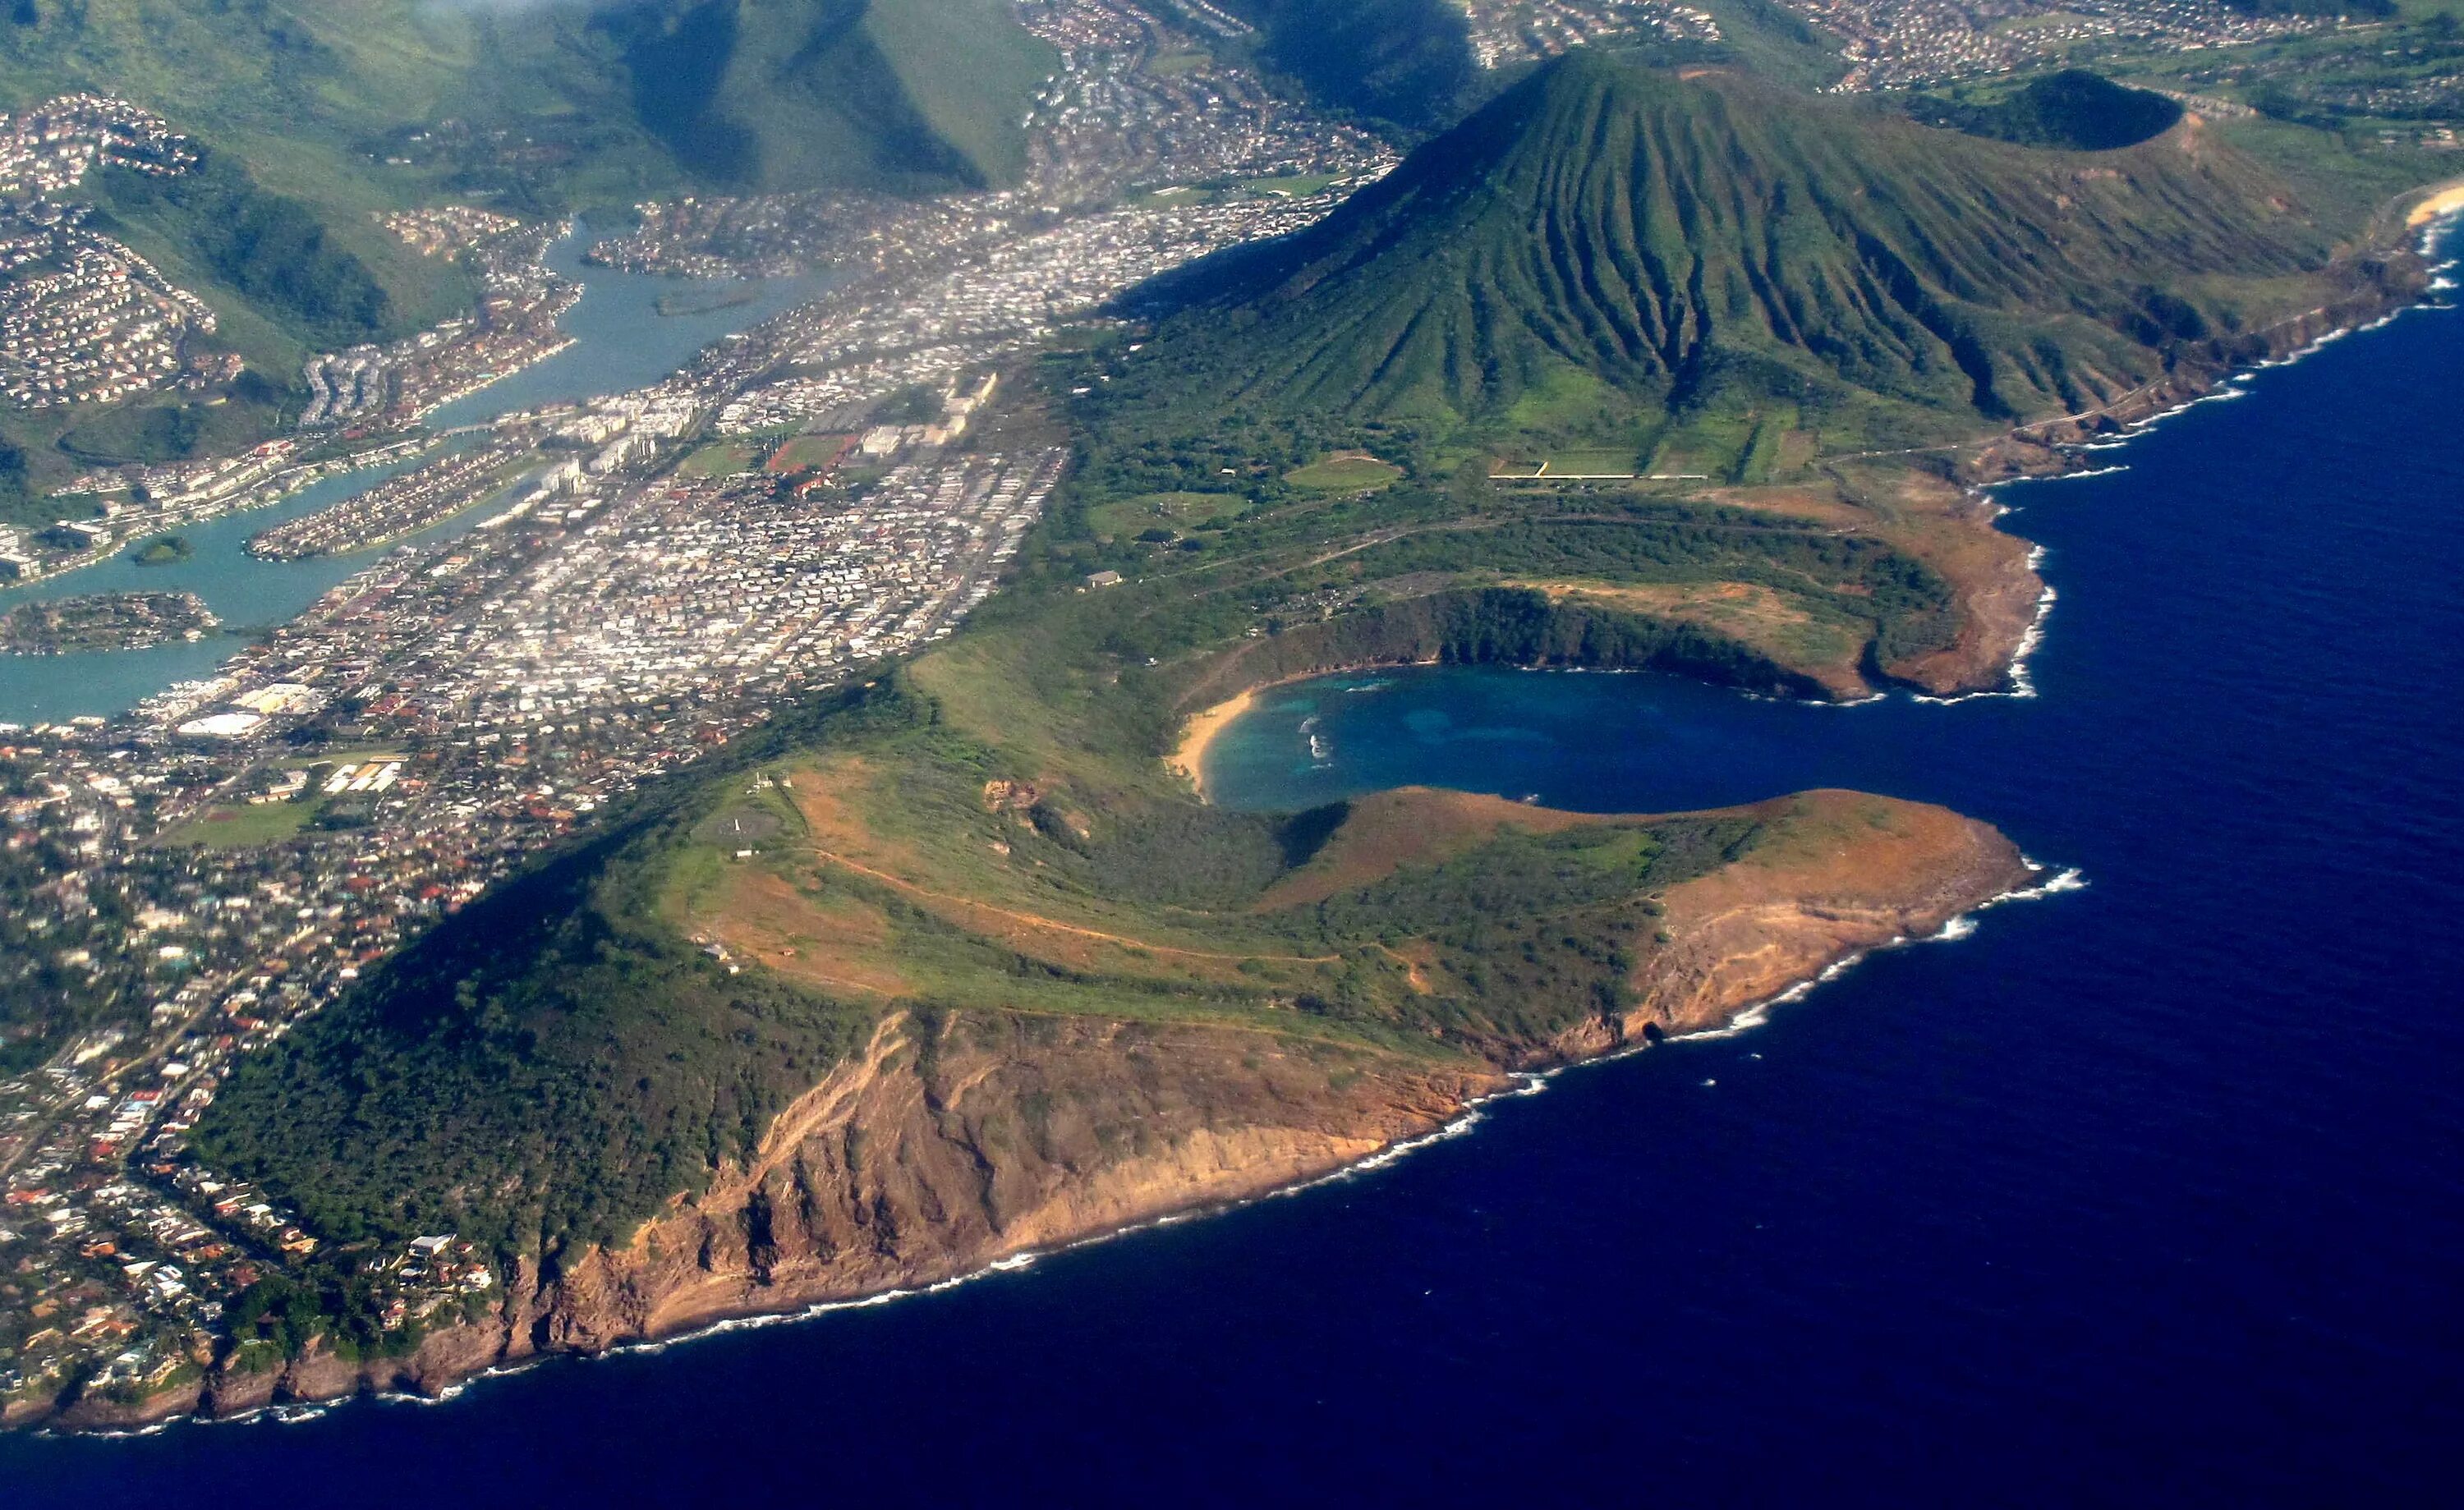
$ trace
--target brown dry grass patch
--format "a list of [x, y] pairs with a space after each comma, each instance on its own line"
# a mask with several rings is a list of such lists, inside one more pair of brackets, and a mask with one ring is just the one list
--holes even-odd
[[922, 868], [921, 860], [908, 844], [882, 837], [868, 816], [885, 773], [876, 763], [860, 755], [842, 755], [798, 766], [790, 775], [793, 802], [808, 826], [810, 841], [821, 849], [869, 864], [904, 869]]
[[908, 995], [913, 987], [896, 964], [889, 921], [879, 908], [843, 893], [816, 896], [802, 892], [783, 876], [764, 867], [745, 866], [732, 870], [710, 915], [693, 920], [729, 951], [783, 976], [826, 989], [851, 989], [891, 996]]
[[894, 889], [940, 920], [1028, 957], [1075, 969], [1184, 980], [1238, 983], [1243, 963], [1310, 967], [1338, 963], [1339, 955], [1309, 956], [1200, 950], [1159, 942], [1001, 906], [977, 898], [936, 889], [843, 855], [816, 848], [808, 851], [814, 858]]
[[1800, 486], [1718, 488], [1701, 495], [1705, 501], [1760, 514], [1802, 519], [1841, 528], [1867, 528], [1874, 523], [1873, 515], [1839, 497], [1837, 492], [1826, 488]]
[[1753, 891], [1776, 887], [1799, 896], [1918, 890], [1940, 870], [1943, 856], [1968, 845], [1977, 825], [1948, 809], [1852, 791], [1822, 789], [1759, 804], [1755, 810], [1769, 821], [1757, 844], [1735, 864], [1684, 886], [1697, 888], [1705, 881]]

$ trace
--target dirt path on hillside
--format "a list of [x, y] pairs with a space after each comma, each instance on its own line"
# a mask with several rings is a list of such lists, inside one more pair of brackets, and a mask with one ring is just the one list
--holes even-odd
[[1032, 928], [1060, 932], [1158, 954], [1236, 963], [1246, 960], [1316, 965], [1340, 963], [1342, 955], [1308, 956], [1202, 951], [1164, 945], [1002, 908], [972, 898], [937, 891], [815, 846], [800, 846], [820, 859], [910, 894], [990, 913]]

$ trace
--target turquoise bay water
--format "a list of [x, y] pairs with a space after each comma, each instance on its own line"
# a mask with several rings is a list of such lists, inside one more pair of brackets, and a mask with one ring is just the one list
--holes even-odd
[[[187, 644], [55, 657], [0, 656], [0, 721], [23, 723], [121, 711], [175, 682], [207, 676], [237, 647], [230, 633], [266, 628], [286, 621], [376, 558], [376, 552], [295, 561], [261, 561], [244, 553], [247, 539], [274, 524], [319, 510], [366, 490], [412, 462], [329, 478], [275, 507], [231, 514], [177, 531], [196, 547], [187, 561], [141, 568], [121, 556], [92, 567], [0, 593], [0, 613], [19, 602], [114, 591], [192, 591], [225, 623], [226, 635]], [[579, 260], [589, 234], [579, 230], [551, 248], [549, 265], [584, 282], [585, 295], [561, 323], [578, 344], [437, 411], [428, 423], [440, 430], [548, 403], [582, 399], [649, 385], [683, 365], [708, 343], [816, 295], [831, 282], [826, 274], [764, 282], [751, 302], [706, 313], [662, 317], [655, 310], [661, 296], [712, 297], [744, 287], [726, 280], [672, 279], [583, 267]], [[429, 542], [469, 529], [486, 515], [474, 509], [410, 538]]]

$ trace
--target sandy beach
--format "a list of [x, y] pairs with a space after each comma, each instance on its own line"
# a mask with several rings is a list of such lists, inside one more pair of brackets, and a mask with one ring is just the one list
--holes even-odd
[[1166, 761], [1167, 765], [1189, 780], [1202, 800], [1206, 798], [1202, 760], [1210, 745], [1227, 727], [1252, 706], [1257, 692], [1251, 690], [1204, 710], [1191, 716], [1185, 728], [1181, 741]]
[[2407, 219], [2407, 227], [2419, 227], [2447, 214], [2464, 211], [2464, 185], [2455, 185], [2432, 194], [2414, 207], [2409, 213]]

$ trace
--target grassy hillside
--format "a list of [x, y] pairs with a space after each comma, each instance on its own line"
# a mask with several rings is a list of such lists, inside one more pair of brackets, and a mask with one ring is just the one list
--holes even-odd
[[1992, 422], [2081, 409], [2156, 378], [2181, 345], [2233, 335], [2312, 305], [2335, 239], [2277, 177], [2191, 127], [2116, 154], [2042, 153], [1958, 135], [1717, 72], [1684, 79], [1575, 54], [1537, 72], [1306, 234], [1206, 262], [1149, 291], [1158, 333], [1100, 395], [1093, 421], [1110, 430], [1173, 434], [1236, 416], [1400, 421], [1430, 436], [1583, 435], [1643, 451], [1672, 425], [1737, 439], [1760, 416], [1786, 409], [1838, 449], [1945, 440]]
[[[1082, 484], [1022, 555], [1022, 577], [959, 636], [913, 666], [796, 711], [638, 800], [585, 842], [458, 914], [229, 1083], [199, 1136], [208, 1156], [296, 1199], [319, 1229], [345, 1237], [451, 1228], [529, 1253], [611, 1242], [743, 1162], [783, 1108], [900, 1012], [954, 1020], [1199, 1026], [1353, 1052], [1385, 1063], [1544, 1061], [1648, 1008], [1639, 981], [1669, 946], [1658, 910], [1672, 888], [1831, 833], [1898, 833], [1898, 809], [1853, 818], [1838, 799], [1691, 817], [1595, 818], [1439, 792], [1397, 792], [1303, 814], [1238, 814], [1199, 804], [1164, 760], [1187, 713], [1256, 685], [1328, 667], [1429, 660], [1666, 668], [1779, 694], [1858, 695], [1873, 677], [1912, 669], [1969, 630], [1959, 550], [1985, 526], [1943, 512], [1950, 490], [1872, 510], [1785, 490], [1727, 490], [1708, 498], [1640, 490], [1478, 490], [1390, 470], [1351, 494], [1277, 481], [1161, 540], [1133, 538], [1099, 488]], [[1109, 564], [1132, 580], [1088, 593], [1083, 575]]]
[[[1214, 1133], [1236, 1120], [1221, 1088], [1287, 1058], [1362, 1068], [1536, 1064], [1705, 1021], [1864, 945], [1925, 931], [1905, 898], [1992, 895], [2019, 873], [2007, 843], [1942, 812], [1835, 792], [1698, 815], [1591, 816], [1411, 788], [1304, 813], [1232, 813], [1199, 802], [1173, 765], [1193, 714], [1295, 676], [1423, 661], [1667, 669], [1769, 694], [1849, 698], [1892, 682], [1942, 692], [1996, 686], [2038, 602], [2025, 549], [1942, 474], [1838, 451], [1857, 440], [1905, 449], [2143, 383], [2180, 349], [2312, 301], [2332, 240], [2272, 175], [2193, 131], [2095, 156], [2031, 152], [1717, 77], [1686, 81], [1582, 57], [1542, 70], [1315, 230], [1186, 278], [1144, 351], [1114, 336], [1051, 354], [977, 435], [1050, 435], [1049, 395], [1078, 393], [1082, 463], [1000, 595], [929, 655], [779, 717], [461, 912], [232, 1077], [197, 1131], [199, 1149], [344, 1238], [451, 1228], [563, 1267], [585, 1248], [620, 1244], [705, 1193], [766, 1267], [782, 1213], [828, 1209], [908, 1153], [834, 1127], [790, 1181], [780, 1147], [819, 1137], [788, 1110], [881, 1073], [873, 1052], [916, 1063], [925, 1121], [964, 1131], [967, 1087], [929, 1062], [959, 1041], [1119, 1043], [1072, 1087], [1023, 1096], [998, 1142], [964, 1136], [988, 1193], [1024, 1144], [1053, 1152], [1152, 1135], [1083, 1115], [1085, 1080], [1152, 1083], [1168, 1028], [1248, 1045], [1208, 1069]], [[1466, 436], [1527, 464], [1496, 476]]]
[[217, 311], [220, 341], [244, 356], [253, 373], [242, 392], [206, 404], [161, 396], [90, 411], [0, 414], [0, 519], [49, 519], [39, 491], [91, 461], [163, 459], [250, 445], [276, 429], [284, 392], [310, 352], [399, 336], [465, 311], [474, 290], [458, 265], [419, 256], [375, 224], [379, 211], [440, 200], [478, 201], [530, 215], [623, 203], [685, 184], [770, 190], [847, 184], [921, 191], [1001, 183], [1022, 169], [1025, 105], [1054, 61], [999, 0], [261, 0], [206, 6], [183, 0], [25, 0], [0, 9], [0, 108], [20, 108], [75, 89], [127, 96], [209, 148], [204, 170], [174, 181], [102, 171], [81, 192], [103, 208], [96, 228], [121, 238]]
[[1965, 89], [1941, 97], [1922, 97], [1910, 101], [1909, 114], [1928, 123], [2021, 145], [2077, 151], [2109, 151], [2139, 144], [2173, 128], [2183, 118], [2183, 106], [2167, 97], [2121, 85], [2085, 70], [2070, 69], [2032, 79], [2016, 89]]
[[72, 88], [121, 93], [237, 152], [275, 189], [300, 193], [339, 175], [390, 199], [478, 191], [550, 204], [623, 202], [680, 179], [779, 189], [852, 183], [912, 186], [973, 186], [1015, 174], [1023, 159], [1019, 121], [1050, 59], [1003, 7], [987, 0], [534, 0], [513, 5], [429, 0], [269, 0], [209, 6], [180, 0], [26, 0], [0, 23], [0, 103], [25, 104]]
[[982, 186], [1011, 180], [1023, 166], [1024, 142], [1018, 125], [1027, 100], [1056, 61], [996, 0], [831, 0], [800, 6], [749, 0], [703, 0], [688, 7], [614, 10], [595, 23], [621, 46], [638, 119], [693, 176], [720, 185], [776, 190], [859, 180], [903, 187]]
[[1260, 28], [1259, 58], [1267, 68], [1296, 84], [1320, 103], [1415, 134], [1449, 126], [1484, 85], [1470, 49], [1465, 13], [1450, 0], [1352, 0], [1334, 7], [1310, 0], [1230, 0], [1225, 8]]

